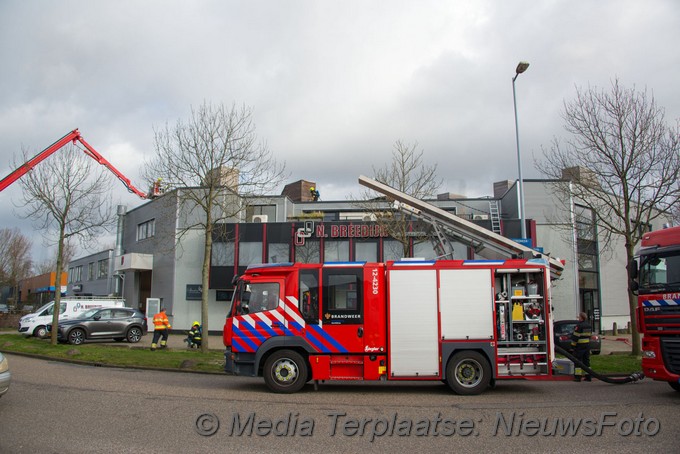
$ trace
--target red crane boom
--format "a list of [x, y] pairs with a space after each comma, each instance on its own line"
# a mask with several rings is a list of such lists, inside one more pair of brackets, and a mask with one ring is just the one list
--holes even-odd
[[58, 150], [70, 142], [74, 143], [79, 141], [84, 147], [83, 152], [111, 171], [126, 187], [129, 191], [144, 199], [148, 198], [149, 194], [140, 190], [133, 185], [130, 180], [126, 177], [107, 160], [86, 142], [81, 135], [77, 128], [64, 136], [23, 164], [0, 181], [0, 191], [2, 191], [32, 169], [38, 164]]

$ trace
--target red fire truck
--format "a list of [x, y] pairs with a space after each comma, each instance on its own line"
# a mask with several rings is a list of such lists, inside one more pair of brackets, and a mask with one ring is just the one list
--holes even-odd
[[640, 248], [636, 255], [636, 262], [631, 271], [631, 288], [638, 293], [637, 317], [639, 330], [643, 335], [642, 346], [642, 367], [645, 375], [656, 380], [667, 381], [673, 389], [680, 392], [680, 226], [660, 230], [648, 233], [643, 236]]
[[455, 393], [478, 394], [500, 379], [554, 380], [558, 378], [553, 367], [554, 351], [552, 341], [550, 269], [547, 259], [535, 258], [499, 260], [448, 260], [432, 261], [413, 259], [383, 263], [354, 262], [314, 264], [287, 263], [250, 266], [243, 275], [235, 279], [235, 291], [222, 336], [226, 347], [226, 372], [243, 376], [261, 376], [272, 391], [283, 393], [298, 392], [308, 381], [321, 382], [331, 380], [437, 380], [446, 382]]

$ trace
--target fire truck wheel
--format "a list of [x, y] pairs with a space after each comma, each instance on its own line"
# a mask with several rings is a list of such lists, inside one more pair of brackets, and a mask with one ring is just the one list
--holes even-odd
[[463, 351], [457, 353], [449, 360], [446, 371], [446, 379], [449, 386], [455, 393], [462, 395], [474, 395], [479, 394], [487, 388], [490, 382], [491, 376], [491, 370], [488, 362], [482, 354], [474, 351]]
[[279, 393], [293, 393], [299, 391], [306, 384], [308, 376], [308, 372], [306, 363], [304, 359], [299, 353], [289, 350], [281, 350], [273, 353], [265, 362], [263, 373], [266, 385], [273, 391]]
[[680, 383], [676, 382], [669, 382], [669, 385], [676, 391], [680, 392]]

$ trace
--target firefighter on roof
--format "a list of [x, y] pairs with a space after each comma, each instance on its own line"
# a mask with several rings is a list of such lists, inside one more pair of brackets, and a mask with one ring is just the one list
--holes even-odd
[[318, 201], [320, 196], [320, 194], [318, 190], [313, 186], [311, 187], [310, 188], [310, 194], [311, 196], [313, 201]]

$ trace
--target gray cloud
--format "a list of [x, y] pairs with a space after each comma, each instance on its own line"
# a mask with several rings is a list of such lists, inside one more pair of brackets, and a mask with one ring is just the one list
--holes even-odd
[[[525, 177], [539, 177], [531, 163], [553, 136], [563, 135], [560, 113], [563, 101], [573, 98], [575, 86], [597, 86], [606, 89], [615, 76], [625, 85], [651, 90], [671, 122], [680, 116], [680, 95], [675, 87], [680, 61], [675, 45], [680, 37], [676, 23], [680, 8], [676, 1], [478, 1], [218, 1], [119, 1], [115, 2], [8, 0], [0, 3], [0, 58], [5, 64], [0, 86], [1, 175], [7, 174], [23, 148], [37, 152], [77, 126], [90, 143], [141, 188], [140, 166], [153, 152], [153, 128], [187, 117], [191, 106], [204, 101], [244, 104], [253, 108], [259, 136], [288, 167], [292, 180], [303, 178], [316, 181], [324, 200], [337, 200], [360, 191], [356, 178], [389, 161], [394, 141], [418, 142], [428, 162], [437, 164], [446, 191], [478, 196], [491, 194], [493, 181], [517, 178], [511, 79], [518, 60], [529, 60], [531, 67], [517, 79], [518, 111]], [[10, 203], [19, 196], [17, 184], [0, 194], [3, 227], [17, 225], [30, 229]], [[117, 186], [112, 196], [131, 207], [141, 202]]]

